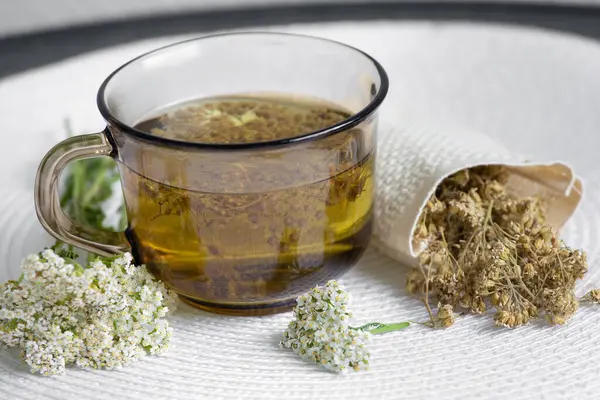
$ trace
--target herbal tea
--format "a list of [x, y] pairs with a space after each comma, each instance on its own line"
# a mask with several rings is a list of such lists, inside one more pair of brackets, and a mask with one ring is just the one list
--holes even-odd
[[[366, 247], [370, 238], [374, 168], [372, 136], [363, 129], [356, 128], [317, 140], [286, 155], [259, 149], [252, 149], [251, 159], [231, 157], [222, 163], [213, 160], [197, 167], [166, 172], [170, 177], [160, 181], [152, 180], [121, 164], [122, 176], [130, 224], [128, 232], [138, 259], [187, 300], [202, 308], [229, 313], [262, 313], [293, 305], [294, 298], [304, 289], [340, 275], [355, 263]], [[189, 102], [164, 110], [136, 125], [136, 129], [167, 138], [183, 141], [216, 144], [251, 143], [290, 138], [331, 126], [349, 117], [349, 113], [341, 108], [316, 101], [261, 96], [257, 97], [222, 97]], [[150, 166], [153, 159], [144, 160]]]

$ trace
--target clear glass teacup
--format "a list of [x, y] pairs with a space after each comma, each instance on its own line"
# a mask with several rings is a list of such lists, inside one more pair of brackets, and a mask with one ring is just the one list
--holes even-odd
[[[376, 134], [376, 112], [388, 91], [388, 79], [382, 66], [370, 56], [344, 44], [307, 36], [271, 33], [238, 33], [210, 36], [174, 44], [140, 56], [116, 70], [102, 84], [97, 96], [98, 108], [108, 124], [104, 131], [67, 139], [50, 150], [41, 163], [36, 180], [35, 205], [43, 227], [57, 239], [103, 256], [131, 250], [137, 262], [143, 264], [184, 300], [200, 308], [216, 312], [239, 315], [267, 314], [289, 309], [297, 296], [314, 286], [344, 274], [360, 257], [370, 241], [372, 220]], [[285, 137], [247, 136], [238, 141], [206, 142], [160, 136], [139, 127], [159, 110], [191, 100], [235, 95], [253, 99], [267, 96], [327, 105], [327, 110], [344, 110], [337, 123]], [[108, 155], [118, 162], [128, 219], [126, 232], [100, 231], [71, 221], [60, 208], [58, 197], [58, 181], [63, 168], [72, 160]]]

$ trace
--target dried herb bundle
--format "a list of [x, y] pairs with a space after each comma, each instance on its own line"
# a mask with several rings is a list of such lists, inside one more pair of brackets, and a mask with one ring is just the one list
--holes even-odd
[[[587, 271], [586, 254], [580, 250], [573, 250], [558, 239], [555, 230], [545, 223], [546, 210], [542, 201], [535, 197], [519, 198], [506, 192], [507, 168], [499, 166], [485, 166], [460, 171], [444, 180], [429, 200], [419, 220], [414, 239], [427, 245], [419, 260], [419, 268], [409, 274], [406, 288], [412, 293], [423, 297], [432, 326], [451, 326], [454, 321], [454, 311], [459, 307], [480, 314], [491, 308], [495, 308], [494, 318], [497, 325], [516, 327], [536, 318], [544, 317], [550, 324], [563, 324], [577, 311], [579, 302], [574, 293], [575, 284]], [[435, 317], [429, 305], [429, 296], [437, 298], [439, 309]], [[585, 298], [594, 302], [594, 297], [589, 293]]]

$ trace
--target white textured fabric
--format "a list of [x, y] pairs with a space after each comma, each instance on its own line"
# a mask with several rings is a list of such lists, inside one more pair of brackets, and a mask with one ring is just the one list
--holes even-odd
[[[0, 350], [0, 400], [51, 399], [63, 400], [219, 399], [506, 399], [597, 399], [600, 392], [600, 340], [597, 334], [600, 323], [600, 309], [586, 306], [563, 328], [533, 324], [513, 330], [495, 328], [489, 316], [464, 316], [452, 328], [434, 331], [420, 326], [377, 337], [372, 347], [372, 370], [344, 376], [330, 374], [277, 347], [277, 342], [292, 314], [247, 318], [216, 316], [183, 306], [171, 319], [175, 330], [171, 349], [162, 357], [151, 357], [119, 371], [71, 370], [62, 378], [44, 378], [30, 374], [14, 352]], [[408, 131], [421, 138], [479, 133], [505, 148], [509, 155], [522, 153], [532, 160], [564, 160], [586, 180], [584, 199], [562, 232], [566, 241], [589, 251], [590, 271], [578, 287], [578, 294], [600, 285], [600, 273], [598, 268], [600, 207], [600, 168], [596, 155], [600, 145], [600, 112], [600, 45], [581, 38], [521, 28], [452, 23], [354, 23], [285, 27], [286, 30], [319, 35], [351, 43], [378, 58], [388, 71], [393, 85], [381, 113], [381, 142], [394, 146], [394, 136]], [[64, 135], [63, 121], [68, 115], [76, 132], [98, 131], [104, 126], [95, 108], [95, 92], [102, 79], [113, 69], [138, 53], [181, 38], [168, 38], [129, 45], [80, 57], [0, 82], [0, 181], [0, 280], [17, 277], [20, 258], [51, 242], [36, 220], [32, 199], [34, 173], [41, 156]], [[343, 279], [353, 296], [357, 322], [420, 320], [425, 318], [424, 306], [404, 292], [405, 267], [372, 249]], [[379, 185], [392, 184], [384, 176]], [[468, 150], [477, 148], [469, 141]], [[423, 155], [410, 154], [417, 160]]]

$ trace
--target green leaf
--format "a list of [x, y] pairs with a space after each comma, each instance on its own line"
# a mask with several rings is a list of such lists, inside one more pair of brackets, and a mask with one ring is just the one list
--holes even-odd
[[84, 268], [80, 265], [76, 263], [74, 265], [74, 275], [78, 277], [82, 276], [84, 272]]
[[17, 328], [18, 324], [23, 323], [24, 325], [25, 321], [23, 320], [18, 318], [14, 318], [2, 324], [0, 324], [0, 331], [6, 332], [10, 332]]
[[397, 331], [406, 328], [410, 326], [410, 322], [404, 322], [389, 324], [385, 324], [377, 322], [372, 322], [352, 329], [367, 331], [371, 332], [373, 334], [379, 334]]
[[140, 293], [136, 292], [132, 293], [130, 293], [130, 297], [136, 300], [137, 300], [141, 301], [141, 297]]

